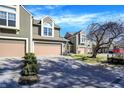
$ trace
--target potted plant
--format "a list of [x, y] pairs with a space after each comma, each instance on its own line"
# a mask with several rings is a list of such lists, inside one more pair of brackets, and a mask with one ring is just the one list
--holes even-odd
[[21, 73], [21, 76], [19, 80], [19, 84], [32, 84], [37, 82], [38, 80], [39, 82], [38, 73], [38, 66], [36, 57], [34, 53], [25, 53], [27, 54], [23, 57], [24, 59], [24, 61], [22, 62], [24, 62]]

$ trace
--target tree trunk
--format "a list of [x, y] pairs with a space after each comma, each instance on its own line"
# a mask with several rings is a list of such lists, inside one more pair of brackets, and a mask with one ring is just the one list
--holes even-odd
[[97, 54], [97, 52], [93, 52], [92, 56], [90, 57], [95, 58], [96, 58]]
[[96, 58], [97, 54], [99, 49], [96, 47], [95, 49], [94, 47], [93, 53], [91, 57], [94, 58]]

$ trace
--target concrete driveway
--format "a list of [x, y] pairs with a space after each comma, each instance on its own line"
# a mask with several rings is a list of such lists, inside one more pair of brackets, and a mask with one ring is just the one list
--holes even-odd
[[80, 61], [75, 60], [70, 58], [62, 57], [41, 57], [43, 58], [38, 58], [38, 61], [40, 69], [39, 73], [40, 81], [37, 83], [33, 85], [28, 85], [22, 86], [17, 83], [18, 80], [20, 76], [21, 66], [21, 59], [15, 58], [8, 58], [0, 59], [0, 87], [44, 87], [42, 88], [47, 87], [63, 88], [78, 87], [124, 87], [123, 78], [124, 73], [123, 75], [124, 68], [118, 69], [113, 68], [109, 67], [105, 67], [100, 65], [89, 65], [84, 63]]

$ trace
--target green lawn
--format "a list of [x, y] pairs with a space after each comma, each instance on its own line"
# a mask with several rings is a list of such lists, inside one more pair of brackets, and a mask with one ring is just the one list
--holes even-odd
[[98, 54], [96, 58], [89, 58], [92, 56], [89, 54], [74, 54], [70, 56], [72, 57], [72, 58], [83, 61], [90, 64], [95, 64], [100, 62], [107, 61], [107, 55], [105, 54]]

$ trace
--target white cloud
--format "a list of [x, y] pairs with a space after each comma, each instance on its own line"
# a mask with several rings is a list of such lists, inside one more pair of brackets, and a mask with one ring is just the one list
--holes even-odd
[[57, 17], [59, 16], [53, 17], [55, 19], [56, 23], [60, 24], [63, 23], [64, 24], [65, 23], [69, 25], [80, 25], [85, 23], [89, 21], [93, 18], [97, 16], [97, 14], [87, 14], [83, 15], [67, 15], [61, 16]]
[[[62, 25], [60, 26], [63, 27], [71, 27], [69, 26], [73, 27], [72, 26], [77, 28], [81, 28], [86, 26], [87, 23], [91, 23], [93, 19], [95, 19], [101, 15], [106, 13], [93, 13], [91, 14], [83, 14], [79, 15], [75, 14], [63, 14], [60, 16], [56, 15], [54, 16], [50, 16], [55, 20], [56, 24]], [[41, 15], [37, 15], [36, 14], [35, 19], [40, 19], [44, 16], [45, 16], [47, 15], [39, 14]]]
[[[119, 14], [113, 14], [110, 12], [100, 12], [102, 13], [97, 13], [83, 14], [78, 15], [80, 14], [71, 14], [67, 13], [69, 14], [64, 14], [64, 13], [60, 15], [56, 15], [52, 16], [54, 15], [50, 16], [55, 20], [56, 23], [63, 27], [68, 27], [72, 26], [70, 27], [76, 27], [77, 29], [77, 27], [82, 29], [82, 27], [86, 28], [87, 26], [88, 25], [93, 22], [101, 22], [112, 21], [116, 21], [120, 19], [124, 21], [124, 15], [123, 13]], [[44, 16], [47, 16], [43, 14], [40, 14], [35, 16], [36, 19], [40, 19]]]
[[34, 7], [29, 8], [28, 10], [33, 13], [36, 13], [43, 10], [43, 11], [46, 10], [50, 10], [50, 11], [56, 8], [62, 8], [64, 6], [52, 5], [40, 5], [34, 8]]
[[45, 16], [49, 16], [44, 14], [40, 14], [33, 17], [38, 20], [39, 20], [43, 18]]
[[30, 8], [28, 9], [30, 12], [35, 13], [35, 12], [43, 10], [43, 8], [41, 7], [36, 7], [34, 8]]
[[[67, 27], [71, 26], [72, 28], [72, 26], [78, 28], [83, 27], [81, 26], [85, 26], [86, 23], [91, 21], [91, 20], [99, 15], [100, 14], [95, 13], [97, 14], [93, 13], [95, 14], [83, 14], [81, 15], [67, 14], [59, 16], [50, 16], [54, 19], [52, 20], [55, 20], [55, 23], [60, 25], [62, 27]], [[45, 16], [47, 15], [39, 14], [41, 15], [37, 15], [36, 14], [35, 19], [40, 19], [44, 17]]]
[[53, 9], [60, 7], [61, 6], [55, 5], [47, 5], [49, 6], [44, 6], [44, 8], [52, 10]]

